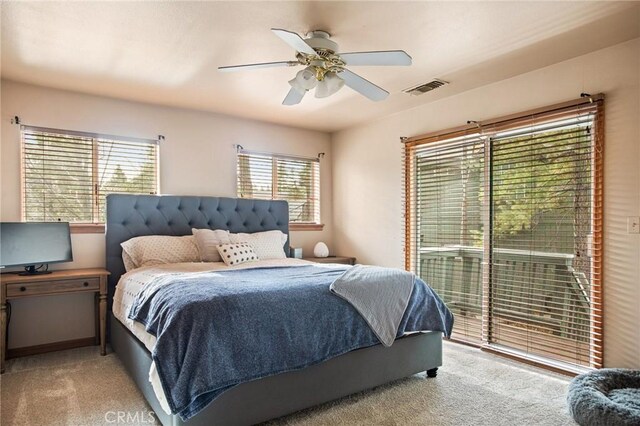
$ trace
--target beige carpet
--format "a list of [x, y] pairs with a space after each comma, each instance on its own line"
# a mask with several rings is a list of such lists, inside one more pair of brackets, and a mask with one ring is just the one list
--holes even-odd
[[[345, 424], [368, 425], [553, 425], [574, 424], [566, 412], [565, 395], [569, 378], [513, 362], [460, 345], [445, 343], [445, 363], [436, 379], [427, 379], [422, 374], [273, 421], [269, 425], [328, 425]], [[99, 356], [97, 348], [92, 347], [10, 360], [5, 374], [1, 376], [0, 425], [90, 425], [117, 424], [118, 411], [129, 415], [120, 424], [149, 424], [149, 408], [115, 355]]]

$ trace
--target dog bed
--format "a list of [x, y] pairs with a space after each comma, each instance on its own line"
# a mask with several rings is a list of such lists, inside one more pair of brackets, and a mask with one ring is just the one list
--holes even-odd
[[567, 400], [570, 412], [576, 422], [582, 426], [609, 425], [613, 426], [624, 425], [640, 425], [640, 370], [616, 369], [602, 369], [580, 375], [573, 379], [569, 386]]

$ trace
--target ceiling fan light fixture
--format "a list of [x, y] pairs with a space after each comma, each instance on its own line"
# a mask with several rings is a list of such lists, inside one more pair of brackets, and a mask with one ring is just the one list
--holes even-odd
[[297, 73], [295, 78], [289, 81], [289, 84], [300, 93], [303, 93], [315, 87], [318, 83], [314, 67], [310, 66], [302, 70]]
[[345, 83], [343, 79], [338, 76], [336, 72], [330, 72], [325, 75], [323, 80], [319, 82], [316, 88], [315, 93], [315, 98], [323, 98], [328, 97], [336, 93], [343, 87]]

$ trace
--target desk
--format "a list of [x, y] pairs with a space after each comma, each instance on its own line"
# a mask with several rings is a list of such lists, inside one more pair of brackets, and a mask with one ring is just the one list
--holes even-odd
[[[91, 292], [96, 294], [96, 327], [95, 344], [100, 344], [101, 355], [106, 355], [106, 321], [107, 299], [107, 277], [109, 273], [106, 269], [98, 268], [91, 269], [77, 269], [54, 271], [50, 274], [32, 275], [23, 276], [16, 274], [5, 273], [0, 275], [0, 373], [4, 372], [5, 368], [7, 324], [7, 317], [6, 306], [8, 300], [28, 297]], [[63, 348], [59, 347], [54, 350]]]

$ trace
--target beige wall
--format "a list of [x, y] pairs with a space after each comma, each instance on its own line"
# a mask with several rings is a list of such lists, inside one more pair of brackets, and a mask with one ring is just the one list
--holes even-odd
[[582, 92], [606, 92], [605, 209], [605, 360], [606, 366], [640, 367], [640, 235], [626, 234], [626, 217], [640, 214], [640, 39], [628, 42], [399, 113], [377, 121], [333, 134], [334, 223], [337, 253], [357, 256], [360, 262], [403, 268], [401, 198], [403, 187], [401, 180], [401, 136], [412, 136], [462, 125], [468, 120], [482, 120], [576, 98]]
[[[194, 195], [235, 196], [236, 184], [236, 165], [234, 144], [241, 144], [247, 149], [315, 157], [320, 151], [326, 154], [321, 163], [321, 217], [325, 227], [323, 231], [291, 232], [292, 246], [301, 247], [308, 255], [317, 241], [325, 241], [332, 249], [332, 206], [331, 147], [329, 134], [252, 121], [218, 114], [149, 105], [22, 84], [10, 81], [1, 81], [1, 179], [0, 218], [4, 221], [20, 220], [20, 196], [19, 127], [9, 124], [11, 116], [18, 115], [25, 124], [48, 127], [154, 139], [159, 134], [166, 136], [160, 148], [160, 178], [161, 192], [165, 194]], [[85, 295], [51, 297], [14, 301], [10, 332], [9, 348], [91, 336], [93, 332], [91, 316], [93, 311], [90, 298]], [[72, 239], [75, 262], [55, 266], [61, 268], [104, 266], [104, 235], [74, 234]]]

